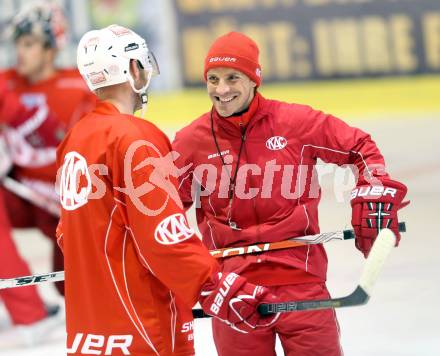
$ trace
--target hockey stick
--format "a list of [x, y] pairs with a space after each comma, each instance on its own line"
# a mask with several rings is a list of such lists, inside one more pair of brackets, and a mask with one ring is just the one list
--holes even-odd
[[1, 180], [4, 187], [14, 194], [27, 201], [44, 210], [57, 217], [61, 216], [60, 215], [60, 207], [55, 201], [51, 200], [36, 192], [29, 187], [22, 183], [7, 176]]
[[[371, 295], [372, 290], [385, 261], [395, 244], [396, 238], [393, 232], [388, 229], [383, 229], [379, 234], [373, 246], [367, 259], [358, 285], [354, 292], [347, 296], [340, 298], [336, 298], [324, 300], [312, 300], [262, 304], [258, 308], [260, 315], [269, 315], [274, 313], [324, 309], [363, 305], [367, 303]], [[44, 282], [54, 282], [64, 280], [64, 270], [59, 272], [7, 279], [0, 279], [0, 289], [38, 284]], [[200, 309], [193, 309], [193, 318], [200, 318], [211, 317]]]
[[[241, 247], [234, 247], [212, 250], [210, 252], [213, 257], [219, 259], [234, 256], [263, 252], [273, 250], [285, 249], [312, 244], [317, 244], [326, 243], [333, 240], [345, 240], [354, 239], [355, 235], [352, 229], [309, 235], [271, 243], [264, 243]], [[406, 232], [405, 222], [401, 222], [398, 227], [400, 232]]]
[[[393, 232], [387, 228], [380, 231], [367, 259], [358, 285], [354, 292], [347, 296], [340, 298], [335, 298], [323, 300], [316, 300], [296, 301], [260, 304], [258, 310], [261, 315], [268, 315], [276, 313], [334, 308], [363, 305], [367, 303], [371, 295], [372, 289], [384, 264], [387, 257], [395, 245], [396, 238]], [[193, 318], [205, 318], [210, 316], [201, 309], [193, 309]]]
[[[238, 254], [246, 254], [271, 250], [272, 248], [257, 251], [255, 247], [262, 245], [267, 245], [271, 246], [281, 244], [285, 242], [291, 243], [291, 245], [287, 247], [281, 247], [284, 248], [327, 242], [336, 239], [342, 240], [355, 238], [353, 230], [343, 230], [345, 231], [334, 232], [312, 235], [274, 243], [270, 243], [237, 248], [233, 248], [236, 252], [238, 248], [243, 250], [243, 252]], [[64, 271], [55, 272], [19, 277], [8, 279], [0, 279], [0, 289], [12, 288], [37, 284], [45, 282], [55, 282], [64, 280]], [[232, 249], [222, 249], [218, 250], [212, 250], [211, 253], [217, 258], [222, 258], [224, 255], [219, 255], [220, 251], [226, 251]], [[402, 232], [406, 231], [406, 227], [404, 221], [399, 224], [399, 231]], [[231, 256], [228, 252], [225, 257]], [[305, 241], [298, 244], [299, 240]]]
[[54, 272], [43, 274], [39, 274], [27, 276], [13, 278], [7, 279], [0, 279], [0, 290], [2, 289], [18, 287], [27, 286], [38, 284], [45, 282], [55, 282], [64, 280], [64, 271], [57, 271], [59, 272]]
[[289, 302], [263, 304], [259, 305], [258, 310], [261, 315], [268, 315], [280, 312], [288, 312], [306, 310], [313, 310], [363, 305], [367, 303], [371, 295], [372, 290], [380, 272], [388, 256], [396, 242], [396, 238], [393, 232], [388, 229], [383, 229], [379, 233], [367, 259], [357, 288], [349, 295], [344, 297], [324, 300], [293, 301]]

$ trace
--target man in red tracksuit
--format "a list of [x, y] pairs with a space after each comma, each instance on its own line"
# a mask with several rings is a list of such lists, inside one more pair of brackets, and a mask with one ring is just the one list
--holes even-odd
[[103, 29], [90, 31], [83, 36], [78, 46], [78, 68], [91, 90], [95, 91], [100, 100], [95, 109], [79, 120], [69, 132], [57, 150], [57, 163], [60, 168], [60, 194], [62, 210], [59, 228], [57, 232], [59, 243], [64, 253], [65, 263], [67, 355], [87, 355], [91, 354], [147, 356], [194, 356], [192, 307], [199, 300], [204, 311], [221, 319], [242, 332], [263, 328], [276, 320], [277, 316], [260, 317], [256, 309], [259, 303], [276, 301], [266, 288], [249, 284], [235, 273], [218, 273], [218, 265], [188, 224], [177, 190], [177, 181], [171, 159], [171, 144], [163, 132], [149, 122], [133, 116], [133, 112], [142, 108], [146, 103], [146, 92], [153, 74], [158, 74], [158, 67], [144, 39], [129, 29], [114, 24]]
[[[319, 232], [318, 211], [320, 192], [315, 167], [318, 157], [325, 162], [341, 165], [350, 164], [359, 177], [351, 202], [353, 208], [352, 223], [357, 236], [356, 245], [366, 256], [380, 228], [384, 226], [392, 228], [399, 240], [397, 212], [408, 189], [402, 184], [390, 179], [384, 168], [384, 160], [379, 150], [368, 134], [343, 122], [337, 118], [305, 105], [289, 104], [264, 98], [258, 91], [261, 81], [261, 70], [258, 58], [258, 48], [254, 41], [241, 33], [232, 32], [218, 38], [209, 49], [205, 62], [204, 72], [208, 94], [213, 104], [212, 109], [178, 132], [173, 143], [177, 167], [186, 171], [180, 178], [180, 195], [186, 207], [196, 204], [196, 217], [204, 242], [209, 249], [250, 245], [263, 242], [274, 242]], [[342, 354], [339, 339], [339, 330], [334, 310], [308, 312], [284, 313], [272, 328], [243, 335], [214, 320], [213, 325], [214, 339], [219, 355], [251, 356], [275, 355], [275, 334], [279, 336], [286, 355], [315, 355], [336, 356]], [[327, 257], [323, 245], [311, 245], [291, 249], [266, 252], [262, 254], [231, 257], [223, 260], [222, 269], [242, 274], [254, 283], [266, 286], [282, 300], [300, 300], [330, 298], [326, 286]], [[372, 186], [386, 187], [381, 190]]]

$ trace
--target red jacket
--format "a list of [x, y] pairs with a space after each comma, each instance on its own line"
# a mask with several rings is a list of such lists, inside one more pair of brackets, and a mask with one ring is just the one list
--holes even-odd
[[[25, 181], [32, 186], [31, 182], [40, 181], [54, 183], [56, 174], [55, 155], [56, 146], [60, 143], [66, 132], [76, 121], [86, 113], [92, 110], [96, 103], [96, 96], [89, 91], [84, 81], [76, 69], [60, 69], [48, 79], [34, 83], [30, 83], [13, 69], [10, 69], [0, 73], [1, 80], [6, 80], [8, 88], [18, 95], [22, 104], [33, 115], [29, 117], [15, 117], [9, 120], [9, 124], [13, 131], [9, 132], [8, 139], [12, 157], [16, 166], [14, 171], [17, 178]], [[38, 156], [38, 161], [34, 158]]]
[[[60, 169], [60, 195], [63, 207], [57, 235], [59, 244], [63, 248], [65, 263], [66, 319], [69, 354], [76, 355], [93, 352], [79, 352], [84, 345], [90, 345], [87, 338], [101, 341], [99, 348], [102, 353], [115, 335], [126, 344], [131, 355], [185, 355], [193, 353], [193, 340], [191, 307], [196, 303], [202, 286], [218, 268], [217, 264], [187, 224], [177, 191], [177, 182], [170, 170], [171, 160], [167, 160], [171, 147], [169, 140], [157, 127], [147, 121], [120, 113], [111, 103], [99, 102], [95, 109], [80, 120], [69, 132], [57, 150], [57, 164]], [[122, 355], [121, 350], [117, 346], [111, 355]]]
[[[212, 129], [211, 124], [211, 113], [206, 113], [176, 134], [172, 149], [178, 152], [176, 166], [187, 172], [180, 177], [180, 195], [187, 208], [193, 203], [192, 183], [201, 184], [202, 189], [196, 211], [197, 221], [204, 242], [210, 249], [279, 241], [294, 237], [319, 233], [318, 206], [320, 199], [320, 190], [315, 169], [318, 157], [325, 162], [339, 165], [354, 164], [362, 173], [366, 166], [375, 164], [384, 165], [384, 160], [376, 145], [365, 132], [349, 126], [338, 118], [328, 115], [304, 105], [292, 104], [266, 99], [257, 93], [247, 114], [251, 116], [244, 135], [237, 124], [242, 120], [219, 117], [216, 111], [212, 110]], [[284, 267], [300, 269], [320, 280], [326, 280], [327, 258], [323, 245], [314, 245], [284, 250], [267, 252], [258, 256], [233, 257], [223, 260], [223, 268], [241, 273], [258, 270], [265, 272], [269, 269]], [[234, 176], [241, 144], [242, 149], [232, 202], [228, 196], [229, 176], [226, 171], [227, 166]], [[269, 282], [261, 272], [255, 283], [270, 284], [287, 284], [280, 281]], [[304, 273], [297, 282], [302, 283], [306, 278]], [[232, 156], [232, 170], [229, 163]]]

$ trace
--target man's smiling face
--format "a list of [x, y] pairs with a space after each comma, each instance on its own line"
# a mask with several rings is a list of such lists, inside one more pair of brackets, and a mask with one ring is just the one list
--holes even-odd
[[207, 88], [208, 94], [218, 114], [223, 117], [228, 117], [236, 113], [238, 113], [248, 108], [254, 96], [256, 84], [247, 76], [243, 73], [233, 68], [221, 67], [210, 69], [207, 73]]

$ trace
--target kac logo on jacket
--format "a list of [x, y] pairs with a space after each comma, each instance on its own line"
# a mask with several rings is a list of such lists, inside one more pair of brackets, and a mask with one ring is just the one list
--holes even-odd
[[158, 224], [155, 230], [155, 234], [154, 234], [156, 241], [163, 245], [167, 245], [176, 244], [185, 240], [193, 236], [194, 235], [194, 231], [189, 225], [185, 216], [181, 213], [177, 213], [167, 217]]
[[272, 136], [274, 137], [270, 137], [266, 142], [266, 147], [271, 150], [280, 150], [287, 146], [287, 139], [281, 136]]
[[60, 184], [60, 201], [63, 208], [67, 210], [74, 210], [86, 204], [88, 200], [88, 196], [91, 191], [91, 178], [88, 169], [87, 163], [84, 157], [75, 151], [73, 151], [66, 154], [64, 158], [64, 162], [62, 168]]

